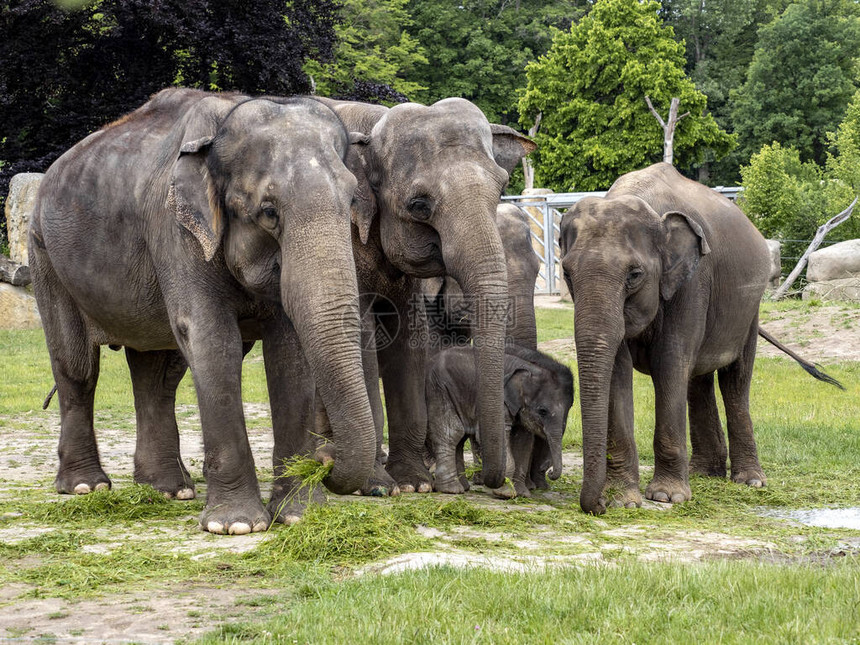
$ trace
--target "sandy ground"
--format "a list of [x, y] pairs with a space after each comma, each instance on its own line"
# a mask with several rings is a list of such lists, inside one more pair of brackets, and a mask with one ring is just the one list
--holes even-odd
[[[0, 588], [0, 642], [46, 639], [56, 642], [163, 643], [200, 636], [222, 620], [227, 622], [252, 618], [256, 603], [246, 601], [274, 591], [254, 588], [208, 588], [177, 584], [170, 587], [78, 601], [25, 598], [27, 588], [22, 585]], [[604, 561], [615, 552], [629, 550], [630, 537], [636, 537], [634, 554], [642, 560], [698, 561], [717, 558], [770, 557], [772, 544], [723, 534], [694, 531], [678, 532], [649, 541], [641, 539], [649, 527], [635, 526], [625, 529], [605, 532], [591, 549], [587, 538], [573, 534], [539, 533], [526, 540], [464, 528], [446, 532], [418, 527], [439, 546], [435, 551], [403, 555], [362, 568], [354, 575], [380, 575], [439, 564], [458, 566], [485, 566], [504, 571], [535, 571], [545, 567], [578, 566]], [[0, 500], [10, 498], [23, 489], [48, 488], [57, 464], [58, 413], [55, 405], [49, 412], [29, 418], [0, 419]], [[860, 360], [860, 310], [829, 306], [817, 308], [814, 316], [774, 315], [764, 326], [807, 358], [824, 364], [844, 360]], [[237, 552], [253, 548], [265, 535], [222, 537], [184, 529], [157, 533], [143, 531], [135, 536], [106, 534], [98, 549], [109, 550], [122, 539], [162, 540], [166, 548], [190, 553], [202, 559], [224, 549]], [[134, 431], [98, 427], [99, 448], [106, 471], [122, 482], [131, 476], [134, 445]], [[270, 467], [272, 442], [266, 406], [248, 405], [249, 434], [258, 469]], [[196, 476], [202, 468], [202, 450], [198, 418], [186, 410], [180, 415], [182, 451], [186, 464]], [[476, 538], [513, 544], [510, 552], [496, 550], [483, 554], [457, 549], [457, 539]], [[0, 524], [0, 541], [11, 542], [34, 536], [45, 529], [8, 524]], [[581, 553], [568, 556], [542, 556], [542, 547], [561, 544], [581, 544]], [[572, 338], [542, 344], [544, 350], [563, 355], [574, 353]], [[550, 491], [544, 499], [534, 498], [531, 508], [549, 509], [547, 502], [563, 498], [563, 494]], [[503, 506], [505, 502], [491, 502], [483, 492], [469, 492], [471, 500]], [[568, 307], [556, 298], [538, 298], [538, 306]], [[580, 456], [573, 453], [565, 454], [566, 468], [581, 465]], [[761, 351], [767, 356], [779, 354], [769, 346]]]

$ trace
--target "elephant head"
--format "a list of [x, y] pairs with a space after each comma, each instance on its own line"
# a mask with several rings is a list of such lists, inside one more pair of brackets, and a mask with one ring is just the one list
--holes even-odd
[[560, 242], [564, 275], [575, 303], [575, 341], [577, 350], [583, 435], [584, 475], [580, 503], [585, 512], [602, 513], [605, 509], [602, 493], [606, 482], [607, 444], [610, 388], [616, 357], [624, 342], [647, 333], [664, 304], [672, 300], [681, 288], [694, 274], [701, 258], [710, 252], [702, 227], [686, 214], [675, 211], [658, 214], [639, 197], [624, 196], [615, 198], [587, 198], [580, 201], [564, 217], [561, 225]]
[[358, 488], [372, 472], [375, 452], [375, 432], [362, 374], [356, 274], [351, 244], [350, 211], [356, 180], [344, 164], [351, 137], [332, 111], [316, 101], [305, 99], [276, 100], [211, 97], [202, 100], [181, 125], [184, 130], [180, 155], [173, 165], [168, 205], [180, 223], [197, 238], [206, 261], [225, 264], [241, 286], [263, 300], [280, 303], [295, 326], [330, 417], [335, 441], [335, 464], [325, 484], [336, 493], [348, 493]]
[[503, 248], [495, 225], [496, 207], [508, 178], [512, 157], [520, 158], [535, 148], [532, 142], [509, 128], [497, 127], [495, 133], [484, 115], [474, 104], [462, 99], [445, 99], [432, 105], [400, 104], [384, 112], [375, 124], [355, 166], [373, 190], [359, 195], [352, 216], [364, 242], [377, 216], [380, 242], [388, 261], [409, 276], [424, 278], [449, 275], [459, 283], [465, 297], [474, 303], [473, 339], [478, 351], [478, 414], [484, 440], [484, 481], [491, 486], [500, 486], [504, 479], [506, 450], [503, 419], [502, 380], [507, 301], [506, 272]]

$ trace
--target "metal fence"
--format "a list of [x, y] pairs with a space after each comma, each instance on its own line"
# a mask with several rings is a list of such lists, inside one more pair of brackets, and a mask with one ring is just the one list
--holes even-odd
[[[534, 292], [542, 294], [560, 294], [563, 281], [560, 262], [561, 259], [558, 242], [561, 218], [565, 212], [581, 199], [588, 197], [604, 197], [607, 191], [555, 193], [529, 195], [503, 196], [503, 201], [514, 204], [524, 210], [529, 217], [534, 251], [541, 261], [541, 266]], [[718, 187], [713, 188], [732, 201], [736, 200], [738, 194], [742, 189], [738, 187]]]

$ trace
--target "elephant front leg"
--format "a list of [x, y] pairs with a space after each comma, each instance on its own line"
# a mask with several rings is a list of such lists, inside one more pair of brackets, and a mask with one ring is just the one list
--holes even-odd
[[622, 344], [617, 354], [612, 376], [610, 388], [607, 446], [607, 481], [604, 491], [604, 498], [613, 504], [629, 508], [639, 507], [643, 503], [640, 488], [638, 453], [634, 436], [634, 412], [633, 401], [632, 362], [629, 350], [626, 344]]
[[[316, 445], [311, 432], [314, 428], [317, 409], [315, 404], [316, 388], [294, 327], [287, 317], [279, 312], [272, 321], [267, 321], [263, 328], [263, 351], [274, 437], [273, 458], [274, 481], [267, 509], [274, 521], [290, 525], [300, 521], [309, 503], [324, 503], [326, 497], [320, 487], [310, 491], [299, 478], [285, 475], [285, 470], [289, 461], [296, 456], [312, 456]], [[319, 399], [319, 408], [324, 411]]]
[[532, 497], [527, 485], [528, 472], [535, 438], [533, 434], [520, 427], [514, 426], [510, 431], [510, 439], [509, 443], [506, 469], [510, 482], [506, 482], [500, 487], [492, 491], [496, 497], [511, 499], [517, 497]]
[[213, 533], [241, 534], [266, 530], [272, 518], [262, 504], [251, 451], [246, 431], [241, 395], [241, 373], [243, 350], [237, 322], [228, 311], [216, 306], [207, 307], [205, 303], [187, 303], [194, 315], [180, 315], [173, 325], [182, 351], [192, 371], [199, 405], [204, 445], [203, 473], [207, 484], [207, 500], [199, 521], [203, 529]]
[[127, 347], [125, 351], [133, 388], [137, 427], [134, 461], [134, 481], [140, 483], [147, 484], [164, 493], [165, 497], [186, 500], [195, 498], [194, 483], [181, 459], [179, 435], [175, 414], [175, 398], [176, 390], [187, 369], [187, 364], [179, 351], [173, 350], [142, 352]]
[[731, 364], [717, 371], [726, 413], [732, 481], [759, 488], [766, 485], [767, 480], [758, 458], [751, 417], [749, 411], [749, 395], [753, 370], [758, 328], [758, 321], [756, 317], [741, 357]]
[[462, 452], [466, 437], [466, 433], [461, 419], [457, 416], [454, 406], [444, 399], [445, 393], [436, 392], [440, 398], [427, 402], [428, 418], [427, 442], [435, 460], [435, 473], [433, 489], [440, 493], [460, 494], [466, 491], [461, 479], [464, 475], [465, 467], [461, 472], [457, 466], [463, 464]]
[[690, 424], [690, 434], [692, 453], [689, 466], [690, 472], [713, 477], [726, 477], [726, 470], [727, 451], [724, 434], [716, 402], [713, 372], [692, 378], [689, 383], [688, 400], [688, 413]]
[[691, 500], [691, 490], [689, 485], [686, 443], [686, 401], [687, 375], [678, 370], [658, 375], [652, 370], [655, 392], [655, 408], [656, 424], [654, 440], [655, 466], [653, 479], [646, 488], [646, 498], [660, 502], [680, 503]]
[[[427, 410], [425, 398], [425, 346], [419, 341], [420, 333], [410, 333], [408, 316], [401, 313], [400, 332], [387, 336], [392, 340], [388, 346], [380, 349], [377, 354], [384, 388], [388, 421], [390, 450], [386, 469], [398, 484], [401, 492], [430, 492], [433, 488], [431, 477], [424, 463], [423, 452], [427, 430]], [[408, 303], [399, 305], [398, 311], [409, 313]]]
[[384, 411], [380, 393], [378, 360], [375, 347], [377, 340], [375, 336], [376, 326], [373, 316], [364, 316], [362, 320], [362, 364], [364, 372], [364, 378], [372, 413], [376, 435], [376, 455], [373, 474], [360, 489], [361, 495], [378, 496], [396, 496], [400, 494], [400, 489], [396, 481], [386, 470], [387, 455], [383, 452]]

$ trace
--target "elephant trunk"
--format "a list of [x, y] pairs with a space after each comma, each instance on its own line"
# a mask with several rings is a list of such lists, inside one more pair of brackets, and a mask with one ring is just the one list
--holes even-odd
[[557, 439], [547, 440], [550, 448], [551, 464], [551, 468], [548, 473], [549, 478], [556, 481], [562, 473], [563, 464], [562, 459], [562, 452], [561, 448], [562, 442], [562, 437], [564, 430], [563, 425]]
[[483, 455], [483, 482], [490, 488], [498, 488], [504, 483], [507, 451], [503, 409], [503, 384], [504, 350], [508, 302], [506, 272], [503, 248], [494, 220], [496, 196], [487, 197], [487, 216], [479, 219], [475, 217], [475, 208], [447, 219], [452, 225], [446, 232], [439, 232], [447, 273], [461, 285], [466, 302], [475, 310], [472, 320], [472, 339], [476, 349], [477, 387], [477, 411]]
[[610, 388], [616, 355], [624, 338], [624, 328], [622, 312], [609, 304], [613, 301], [600, 296], [594, 298], [586, 296], [591, 293], [600, 293], [599, 289], [592, 285], [578, 291], [575, 310], [575, 340], [578, 362], [581, 416], [582, 420], [584, 468], [580, 504], [583, 511], [594, 514], [605, 513], [605, 501], [602, 496], [606, 481], [607, 455], [607, 442]]
[[[330, 421], [335, 450], [334, 468], [324, 482], [331, 491], [340, 494], [348, 494], [358, 489], [372, 473], [376, 451], [375, 428], [364, 380], [361, 351], [357, 280], [349, 233], [349, 218], [342, 210], [332, 207], [329, 214], [316, 203], [313, 221], [291, 229], [289, 239], [282, 244], [281, 296], [287, 313], [293, 322]], [[342, 243], [332, 244], [332, 239], [340, 239]], [[342, 235], [333, 235], [339, 228]]]
[[537, 342], [536, 323], [534, 305], [534, 292], [527, 294], [518, 294], [511, 297], [511, 310], [513, 314], [512, 327], [508, 329], [507, 335], [509, 340], [516, 344], [537, 351]]

